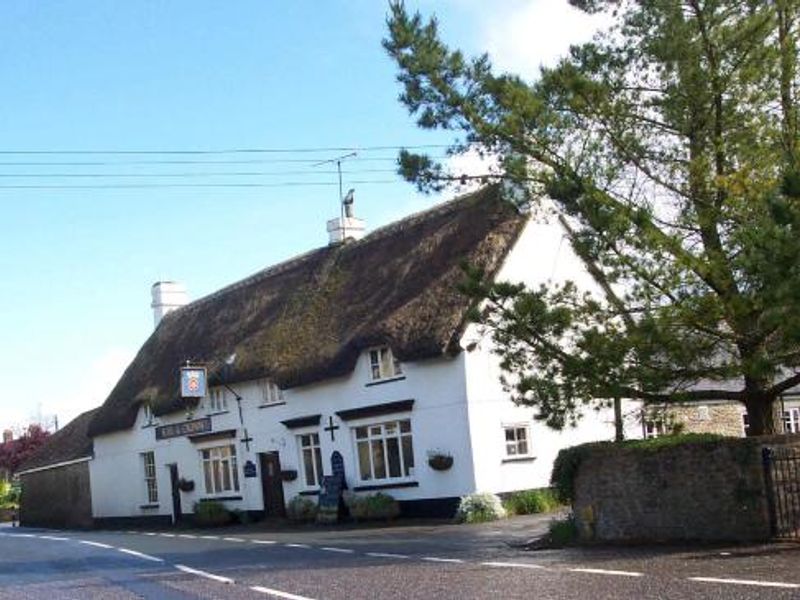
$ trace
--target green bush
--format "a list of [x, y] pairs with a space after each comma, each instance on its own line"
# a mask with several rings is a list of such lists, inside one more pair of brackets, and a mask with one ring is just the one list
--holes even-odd
[[194, 503], [194, 521], [197, 526], [202, 527], [214, 527], [226, 525], [232, 522], [234, 515], [221, 502], [213, 501], [205, 501]]
[[313, 521], [316, 516], [318, 508], [317, 504], [312, 499], [297, 495], [287, 504], [287, 516], [290, 520], [303, 522], [308, 521]]
[[517, 515], [532, 514], [550, 512], [556, 509], [561, 505], [553, 491], [547, 487], [540, 489], [528, 490], [511, 493], [503, 502], [503, 506], [509, 515]]
[[18, 508], [21, 490], [18, 484], [16, 485], [4, 480], [0, 480], [0, 508], [5, 509], [14, 509]]
[[473, 523], [492, 521], [506, 517], [506, 512], [499, 497], [490, 493], [474, 493], [461, 498], [456, 515], [456, 519], [460, 522]]
[[[555, 491], [557, 499], [565, 504], [571, 504], [575, 498], [574, 481], [581, 464], [589, 455], [612, 448], [621, 448], [644, 453], [657, 451], [666, 448], [690, 444], [708, 444], [712, 446], [723, 441], [729, 441], [733, 439], [715, 434], [684, 434], [665, 436], [656, 438], [618, 442], [593, 442], [562, 449], [555, 460], [551, 477], [551, 485]], [[742, 441], [735, 437], [737, 443]]]
[[571, 545], [577, 541], [578, 537], [578, 529], [574, 517], [571, 515], [565, 519], [556, 520], [549, 524], [548, 540], [551, 547], [559, 547]]
[[389, 520], [397, 517], [400, 513], [399, 503], [391, 495], [383, 493], [372, 494], [360, 496], [353, 494], [346, 494], [344, 498], [352, 518], [356, 520]]

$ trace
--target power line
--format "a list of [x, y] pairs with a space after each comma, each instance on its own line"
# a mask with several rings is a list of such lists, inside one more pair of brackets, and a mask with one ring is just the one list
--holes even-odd
[[298, 154], [332, 152], [347, 152], [351, 151], [366, 152], [406, 149], [418, 149], [449, 148], [447, 144], [421, 144], [419, 145], [391, 145], [356, 147], [309, 147], [287, 148], [244, 148], [222, 149], [192, 150], [171, 149], [155, 150], [91, 150], [87, 149], [55, 150], [18, 150], [0, 149], [0, 155], [216, 155], [239, 154]]
[[[57, 189], [143, 189], [174, 188], [268, 188], [291, 187], [325, 187], [338, 186], [337, 182], [303, 182], [293, 181], [291, 182], [267, 183], [180, 183], [172, 184], [168, 183], [148, 184], [105, 184], [71, 185], [24, 184], [16, 185], [0, 185], [0, 190]], [[348, 183], [363, 185], [373, 185], [396, 184], [399, 180], [355, 180]]]
[[[147, 160], [83, 161], [37, 161], [33, 162], [13, 161], [0, 161], [0, 166], [105, 166], [150, 165], [217, 165], [226, 164], [235, 165], [258, 164], [306, 164], [311, 165], [319, 162], [318, 159], [240, 159], [236, 160]], [[397, 156], [391, 157], [374, 157], [354, 158], [349, 162], [397, 162]], [[435, 156], [434, 159], [443, 159], [447, 156]]]
[[[224, 172], [193, 172], [163, 173], [0, 173], [0, 178], [163, 178], [223, 177], [235, 176], [240, 177], [305, 176], [337, 175], [339, 171], [230, 171]], [[395, 169], [360, 169], [356, 170], [342, 171], [342, 175], [351, 175], [365, 173], [396, 173]]]

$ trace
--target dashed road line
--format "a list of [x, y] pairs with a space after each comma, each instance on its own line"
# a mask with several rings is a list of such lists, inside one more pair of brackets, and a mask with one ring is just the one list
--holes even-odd
[[308, 597], [297, 595], [261, 586], [251, 586], [250, 589], [257, 592], [288, 600], [314, 600]]
[[160, 537], [175, 538], [176, 536], [176, 534], [166, 533], [159, 533], [158, 535], [162, 536]]
[[256, 544], [269, 545], [273, 545], [277, 543], [276, 541], [270, 540], [258, 540], [254, 539], [249, 541], [252, 541], [250, 542]]
[[611, 570], [595, 568], [570, 568], [566, 570], [571, 572], [582, 573], [606, 575], [616, 576], [637, 577], [642, 577], [643, 573], [639, 572], [616, 570]]
[[460, 559], [449, 558], [435, 557], [422, 557], [421, 560], [430, 562], [443, 563], [464, 563], [464, 560]]
[[154, 536], [158, 535], [157, 533], [153, 532], [147, 532], [143, 534], [147, 536]]
[[100, 548], [107, 549], [113, 549], [113, 546], [106, 544], [98, 542], [85, 540], [79, 540], [79, 543]]
[[519, 568], [532, 569], [547, 570], [547, 567], [541, 565], [529, 563], [500, 562], [481, 562], [480, 565], [501, 568]]
[[218, 540], [220, 539], [219, 536], [209, 535], [204, 535], [199, 537], [201, 537], [201, 539], [210, 540]]
[[38, 537], [41, 539], [56, 541], [70, 541], [70, 538], [65, 537], [53, 536], [46, 535], [42, 535]]
[[204, 571], [179, 564], [175, 564], [175, 568], [183, 572], [202, 577], [222, 583], [229, 584], [233, 584], [234, 580], [230, 578], [217, 575]]
[[179, 534], [178, 537], [188, 539], [197, 539], [197, 536], [192, 534]]
[[318, 549], [329, 552], [342, 553], [352, 554], [355, 553], [355, 550], [343, 548], [333, 547], [321, 547]]
[[245, 542], [246, 540], [241, 538], [235, 537], [224, 537], [222, 538], [224, 541], [233, 542]]
[[777, 588], [792, 589], [800, 589], [800, 584], [795, 583], [771, 581], [751, 580], [734, 579], [703, 577], [690, 577], [689, 580], [697, 582], [726, 584]]
[[288, 543], [284, 544], [285, 547], [296, 548], [310, 549], [311, 547], [310, 545], [298, 543]]
[[143, 559], [155, 562], [165, 562], [164, 559], [142, 553], [134, 550], [123, 548], [116, 548], [119, 552], [123, 553]]
[[382, 558], [388, 558], [407, 559], [411, 558], [407, 555], [397, 554], [393, 553], [373, 552], [367, 552], [366, 555], [368, 556]]

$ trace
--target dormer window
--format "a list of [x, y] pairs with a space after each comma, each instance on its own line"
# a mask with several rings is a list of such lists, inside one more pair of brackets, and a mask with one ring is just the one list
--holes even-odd
[[402, 369], [399, 361], [393, 355], [390, 348], [386, 347], [381, 347], [369, 351], [371, 372], [372, 381], [394, 378], [402, 375]]
[[263, 380], [260, 385], [261, 397], [261, 405], [267, 405], [281, 403], [283, 402], [283, 396], [282, 391], [272, 380]]
[[217, 387], [210, 390], [209, 397], [209, 408], [210, 412], [224, 412], [228, 410], [227, 398], [225, 389], [221, 387]]
[[145, 425], [150, 425], [153, 423], [154, 417], [151, 406], [148, 400], [142, 403], [143, 419]]

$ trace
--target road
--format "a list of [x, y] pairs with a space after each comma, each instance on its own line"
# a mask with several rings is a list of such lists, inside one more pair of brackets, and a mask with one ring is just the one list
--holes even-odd
[[230, 530], [182, 531], [53, 531], [19, 528], [0, 528], [0, 599], [147, 599], [170, 600], [225, 598], [282, 598], [290, 600], [385, 599], [495, 598], [604, 599], [800, 598], [800, 546], [781, 545], [722, 548], [608, 548], [526, 551], [510, 546], [507, 542], [520, 534], [489, 524], [481, 526], [416, 526], [373, 529], [282, 530], [277, 532]]

